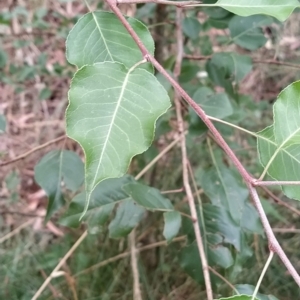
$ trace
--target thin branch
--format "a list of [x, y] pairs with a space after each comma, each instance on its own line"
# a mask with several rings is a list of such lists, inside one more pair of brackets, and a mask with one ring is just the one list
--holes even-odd
[[223, 281], [238, 295], [240, 295], [239, 291], [235, 288], [233, 284], [230, 283], [227, 279], [214, 269], [213, 268], [209, 266], [209, 268], [208, 266], [209, 270], [217, 276]]
[[[187, 156], [186, 143], [184, 132], [184, 123], [181, 111], [180, 95], [177, 90], [174, 99], [176, 110], [177, 119], [179, 135], [182, 135], [181, 144], [182, 162], [183, 182], [188, 201], [192, 219], [193, 219], [193, 225], [196, 238], [196, 241], [199, 253], [201, 259], [207, 297], [208, 300], [213, 300], [213, 296], [207, 259], [200, 230], [197, 212], [192, 190], [189, 181], [188, 160]], [[183, 43], [182, 26], [181, 28], [182, 20], [182, 12], [181, 8], [176, 8], [176, 24], [177, 54], [174, 70], [174, 76], [177, 80], [181, 72], [181, 68], [183, 53]]]
[[9, 161], [3, 162], [0, 163], [0, 167], [3, 166], [11, 164], [20, 160], [24, 159], [28, 156], [39, 150], [40, 150], [50, 145], [58, 142], [66, 138], [66, 136], [64, 135], [57, 138], [47, 142], [32, 149], [24, 153]]
[[279, 186], [284, 185], [300, 185], [300, 181], [264, 181], [256, 180], [258, 181], [254, 181], [253, 184], [255, 186], [276, 186], [281, 185]]
[[23, 229], [30, 225], [34, 222], [34, 219], [31, 219], [26, 222], [20, 225], [19, 227], [15, 228], [15, 229], [4, 236], [0, 238], [0, 244], [1, 244], [5, 241], [9, 239], [20, 232]]
[[300, 216], [300, 211], [294, 207], [283, 201], [273, 193], [267, 188], [263, 186], [260, 187], [275, 201], [275, 202], [280, 205], [285, 207], [295, 213], [299, 216]]
[[136, 300], [142, 300], [142, 294], [140, 289], [139, 274], [137, 256], [137, 254], [135, 242], [135, 229], [133, 229], [129, 236], [130, 245], [131, 261], [131, 266], [133, 277], [133, 299]]
[[[300, 64], [295, 64], [287, 62], [280, 61], [274, 60], [264, 60], [252, 58], [252, 62], [254, 63], [261, 64], [271, 64], [280, 66], [284, 66], [293, 68], [300, 69]], [[189, 55], [185, 54], [184, 57], [184, 58], [192, 60], [205, 61], [211, 59], [212, 57], [211, 55], [207, 56], [199, 55]]]
[[[102, 267], [107, 265], [118, 260], [126, 257], [130, 255], [132, 251], [127, 251], [105, 260], [99, 263], [81, 271], [72, 276], [74, 277], [74, 278], [88, 273]], [[142, 247], [136, 248], [136, 252], [140, 252], [144, 251], [163, 246], [168, 246], [168, 242], [166, 241], [160, 241]], [[172, 243], [177, 242], [185, 241], [187, 237], [183, 236], [179, 236], [181, 237], [177, 237], [172, 240]]]
[[251, 300], [255, 300], [260, 286], [262, 281], [269, 266], [271, 262], [274, 255], [274, 252], [272, 251], [271, 250], [267, 261], [264, 267], [257, 283], [255, 289], [253, 293], [252, 298]]
[[[158, 154], [151, 162], [144, 167], [135, 178], [137, 180], [141, 178], [157, 161], [161, 159], [162, 155], [163, 156], [175, 146], [182, 138], [182, 136], [179, 136], [171, 143]], [[186, 131], [185, 134], [187, 133]]]
[[166, 5], [171, 5], [184, 8], [185, 7], [189, 5], [199, 4], [201, 2], [197, 1], [177, 1], [159, 0], [117, 0], [117, 4], [119, 5], [124, 4], [133, 4], [148, 3], [152, 3]]
[[247, 186], [249, 190], [252, 199], [254, 203], [259, 215], [262, 222], [263, 227], [267, 236], [270, 250], [271, 252], [275, 252], [280, 258], [295, 281], [298, 285], [300, 288], [300, 277], [296, 270], [288, 258], [280, 245], [277, 240], [275, 236], [268, 220], [256, 190], [251, 184], [252, 183], [247, 182]]
[[39, 289], [35, 294], [32, 299], [32, 300], [36, 300], [39, 297], [50, 282], [53, 277], [55, 277], [55, 273], [64, 265], [67, 260], [73, 253], [85, 238], [88, 234], [88, 233], [89, 232], [85, 231], [71, 248], [57, 265], [51, 273], [47, 278]]

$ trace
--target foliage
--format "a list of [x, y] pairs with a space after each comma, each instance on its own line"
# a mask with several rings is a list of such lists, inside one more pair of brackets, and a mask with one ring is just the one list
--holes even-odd
[[[66, 39], [66, 57], [71, 66], [56, 66], [51, 76], [72, 76], [66, 111], [66, 135], [81, 146], [81, 150], [73, 143], [76, 151], [63, 149], [48, 151], [34, 166], [34, 180], [46, 193], [48, 200], [45, 222], [53, 221], [57, 215], [61, 226], [73, 228], [87, 227], [90, 239], [97, 245], [101, 236], [109, 249], [113, 244], [113, 253], [119, 247], [124, 250], [124, 240], [135, 227], [142, 232], [155, 231], [156, 237], [165, 237], [177, 272], [183, 271], [197, 283], [197, 289], [202, 292], [205, 282], [194, 225], [200, 228], [205, 254], [209, 264], [220, 276], [210, 273], [214, 294], [218, 299], [251, 300], [276, 300], [275, 296], [256, 293], [253, 286], [239, 283], [256, 283], [258, 268], [257, 240], [264, 237], [264, 229], [260, 222], [260, 215], [250, 200], [249, 191], [231, 162], [212, 142], [216, 138], [209, 130], [197, 112], [197, 104], [205, 113], [207, 118], [217, 122], [216, 127], [233, 150], [237, 152], [245, 144], [251, 151], [244, 150], [239, 154], [240, 162], [254, 175], [262, 180], [267, 176], [276, 181], [300, 181], [299, 165], [300, 123], [300, 81], [295, 81], [281, 91], [273, 105], [273, 124], [267, 111], [271, 110], [269, 103], [263, 101], [256, 103], [241, 92], [245, 79], [252, 74], [255, 62], [251, 51], [259, 51], [270, 40], [265, 33], [267, 28], [287, 19], [299, 5], [297, 0], [281, 1], [259, 0], [254, 3], [247, 1], [218, 0], [197, 5], [192, 12], [188, 11], [178, 27], [184, 35], [183, 43], [185, 55], [178, 81], [195, 102], [195, 106], [183, 111], [189, 167], [182, 165], [176, 147], [141, 179], [140, 171], [152, 161], [161, 150], [160, 145], [167, 146], [174, 135], [181, 134], [176, 114], [170, 105], [175, 93], [170, 84], [171, 80], [157, 73], [123, 24], [126, 20], [151, 56], [155, 53], [154, 45], [160, 43], [156, 35], [161, 24], [150, 25], [158, 11], [151, 3], [138, 5], [136, 15], [139, 19], [128, 17], [122, 23], [115, 13], [103, 11], [92, 11], [73, 19], [75, 24], [66, 38], [67, 25], [61, 33]], [[41, 55], [37, 64], [20, 66], [12, 64], [7, 53], [0, 49], [0, 74], [6, 84], [10, 84], [17, 93], [26, 89], [25, 81], [34, 79], [37, 74], [49, 75], [45, 58]], [[162, 42], [167, 54], [162, 64], [168, 75], [173, 78], [175, 57], [170, 49], [174, 48], [174, 30], [166, 27], [169, 37], [164, 33], [166, 40]], [[196, 202], [197, 221], [193, 219], [182, 189], [177, 193], [172, 191], [181, 188], [185, 169], [190, 171], [189, 176]], [[43, 30], [50, 27], [46, 21], [47, 11], [36, 10], [33, 26]], [[29, 12], [20, 8], [1, 15], [2, 24], [8, 23], [16, 16], [22, 20]], [[282, 185], [282, 192], [290, 199], [299, 200], [299, 185]], [[287, 220], [267, 201], [263, 207], [281, 223]], [[51, 98], [53, 92], [46, 85], [39, 89], [39, 98], [44, 102]], [[93, 264], [88, 257], [82, 259], [76, 257], [77, 272]], [[229, 34], [217, 36], [218, 52], [210, 33], [211, 29], [224, 29]], [[141, 276], [144, 292], [152, 300], [151, 292], [145, 273]], [[8, 128], [5, 114], [0, 114], [0, 134], [4, 134]], [[177, 247], [172, 242], [179, 233], [186, 236], [186, 242]], [[172, 274], [170, 264], [161, 262], [161, 274]], [[18, 176], [12, 172], [6, 179], [7, 189], [14, 190], [19, 182], [10, 188], [10, 178]], [[174, 8], [167, 12], [171, 27], [175, 21]], [[223, 276], [235, 285], [233, 291], [224, 284]], [[92, 290], [88, 292], [81, 291], [81, 299], [94, 296]], [[116, 299], [115, 295], [103, 290], [104, 299]], [[248, 278], [246, 271], [255, 265], [254, 277]], [[185, 281], [185, 275], [181, 274], [174, 282], [178, 285]], [[269, 291], [263, 288], [264, 292], [281, 296], [273, 286]], [[199, 62], [193, 61], [200, 49], [202, 56]], [[82, 149], [84, 156], [84, 165], [79, 154]], [[172, 190], [167, 196], [163, 194], [163, 190]], [[114, 278], [113, 270], [109, 269], [110, 277]], [[51, 271], [56, 264], [50, 262]], [[132, 297], [131, 290], [125, 299]], [[114, 289], [114, 282], [107, 289]], [[134, 177], [125, 173], [139, 174]], [[245, 133], [238, 135], [235, 130]], [[90, 251], [93, 244], [88, 242]], [[204, 20], [198, 17], [205, 14]]]

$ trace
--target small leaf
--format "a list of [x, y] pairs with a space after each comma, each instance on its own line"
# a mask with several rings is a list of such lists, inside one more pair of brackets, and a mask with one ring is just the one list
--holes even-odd
[[[66, 54], [69, 62], [79, 67], [89, 64], [90, 65], [99, 62], [109, 61], [112, 62], [120, 62], [129, 68], [143, 59], [143, 57], [140, 50], [130, 35], [120, 21], [113, 13], [107, 12], [92, 12], [85, 15], [81, 18], [79, 20], [70, 32], [66, 44]], [[140, 38], [143, 43], [152, 55], [154, 53], [154, 43], [150, 33], [145, 25], [133, 18], [126, 18]]]
[[244, 17], [256, 14], [264, 14], [272, 16], [280, 20], [281, 21], [285, 21], [290, 15], [296, 7], [299, 7], [299, 2], [296, 0], [257, 0], [253, 1], [245, 0], [220, 0], [214, 5], [220, 6], [229, 11], [233, 13]]
[[[300, 181], [300, 117], [300, 100], [299, 96], [300, 90], [300, 81], [296, 81], [283, 90], [279, 95], [274, 105], [274, 125], [268, 127], [259, 133], [260, 138], [258, 140], [258, 149], [260, 160], [270, 176], [276, 180], [285, 181]], [[283, 186], [283, 192], [290, 198], [300, 200], [300, 186], [294, 186]]]
[[109, 236], [112, 238], [120, 238], [128, 235], [132, 230], [139, 222], [142, 218], [145, 212], [145, 209], [138, 205], [132, 200], [128, 199], [123, 201], [119, 206], [117, 210], [115, 218], [111, 222], [109, 226]]
[[95, 187], [104, 179], [123, 176], [127, 170], [132, 157], [147, 150], [153, 139], [156, 120], [170, 107], [170, 101], [167, 93], [157, 80], [154, 75], [144, 70], [131, 68], [129, 71], [123, 64], [107, 62], [83, 67], [74, 76], [69, 94], [69, 105], [66, 112], [67, 126], [67, 135], [79, 143], [84, 150], [86, 159], [85, 174], [87, 201]]
[[0, 114], [0, 134], [5, 132], [6, 128], [6, 117], [4, 115]]
[[233, 92], [232, 81], [237, 83], [244, 79], [247, 74], [252, 70], [252, 61], [249, 56], [241, 55], [229, 52], [224, 52], [222, 53], [217, 53], [213, 54], [212, 58], [208, 61], [206, 65], [206, 69], [211, 80], [216, 84], [220, 86], [224, 87], [228, 94], [232, 96], [234, 94]]
[[261, 15], [253, 15], [255, 16], [246, 17], [234, 16], [229, 23], [229, 28], [231, 37], [234, 43], [238, 45], [243, 48], [250, 50], [255, 50], [265, 45], [267, 40], [261, 27], [269, 25], [273, 22], [272, 18], [267, 16]]
[[201, 29], [201, 25], [197, 18], [190, 17], [187, 17], [183, 20], [182, 24], [182, 28], [185, 35], [193, 40], [197, 39], [199, 36], [200, 31]]
[[214, 93], [214, 91], [207, 87], [201, 87], [194, 93], [193, 98], [203, 109], [206, 113], [207, 115], [222, 119], [226, 117], [231, 115], [233, 112], [232, 106], [228, 97], [225, 93], [217, 93], [219, 94]]
[[[91, 196], [90, 205], [83, 219], [88, 224], [89, 228], [97, 227], [101, 227], [108, 219], [116, 203], [118, 203], [126, 200], [130, 200], [130, 197], [121, 189], [127, 183], [135, 181], [131, 176], [126, 175], [126, 176], [120, 178], [108, 179], [102, 182], [96, 187]], [[81, 193], [74, 198], [71, 203], [67, 212], [64, 216], [59, 222], [63, 225], [73, 227], [77, 227], [81, 224], [79, 220], [85, 205], [86, 199], [86, 193]]]
[[164, 220], [165, 224], [164, 228], [163, 235], [168, 242], [171, 242], [173, 238], [177, 235], [180, 229], [181, 225], [181, 215], [180, 213], [176, 211], [171, 211], [173, 212], [168, 212], [164, 213]]
[[173, 211], [174, 209], [172, 204], [171, 204], [170, 200], [162, 196], [159, 190], [139, 183], [129, 183], [125, 185], [124, 185], [123, 189], [135, 202], [149, 210], [158, 211]]
[[229, 249], [228, 248], [221, 245], [216, 246], [218, 247], [212, 248], [210, 249], [208, 253], [208, 257], [210, 264], [216, 265], [221, 267], [225, 269], [227, 269], [233, 265], [234, 261], [231, 253]]
[[82, 185], [84, 178], [84, 168], [83, 163], [78, 155], [72, 151], [64, 150], [63, 151], [55, 150], [48, 153], [39, 161], [34, 170], [35, 174], [35, 180], [45, 191], [49, 199], [46, 217], [46, 222], [64, 203], [64, 199], [62, 194], [61, 185], [63, 181], [68, 189], [74, 192]]

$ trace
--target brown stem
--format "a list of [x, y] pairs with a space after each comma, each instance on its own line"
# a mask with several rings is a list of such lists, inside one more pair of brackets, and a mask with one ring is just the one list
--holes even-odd
[[[193, 221], [193, 225], [198, 249], [200, 258], [202, 263], [202, 267], [204, 278], [207, 296], [207, 300], [213, 300], [213, 295], [210, 278], [209, 269], [208, 263], [205, 251], [200, 229], [197, 212], [191, 187], [189, 181], [188, 164], [189, 164], [187, 156], [186, 143], [184, 131], [184, 124], [180, 100], [180, 94], [176, 91], [174, 99], [176, 110], [178, 129], [179, 133], [182, 137], [181, 142], [182, 164], [183, 182], [190, 210]], [[177, 54], [174, 70], [174, 76], [177, 80], [181, 72], [181, 68], [183, 55], [183, 44], [182, 25], [181, 27], [182, 19], [182, 9], [177, 7], [176, 12], [176, 24]]]

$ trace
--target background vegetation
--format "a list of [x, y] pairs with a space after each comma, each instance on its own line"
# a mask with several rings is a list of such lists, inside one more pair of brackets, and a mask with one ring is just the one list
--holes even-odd
[[[67, 205], [57, 211], [45, 226], [43, 219], [47, 212], [47, 197], [35, 178], [37, 162], [53, 149], [71, 150], [83, 158], [82, 150], [76, 143], [65, 137], [65, 111], [68, 101], [67, 94], [72, 76], [77, 69], [65, 59], [65, 42], [70, 29], [89, 9], [80, 1], [8, 0], [0, 5], [0, 180], [1, 184], [0, 195], [0, 299], [30, 299], [58, 263], [84, 231], [85, 224], [78, 229], [62, 226], [60, 221], [67, 209]], [[226, 114], [223, 108], [224, 119], [255, 132], [273, 123], [272, 104], [281, 90], [300, 76], [299, 14], [297, 10], [286, 22], [281, 23], [272, 18], [263, 16], [249, 32], [253, 19], [242, 19], [220, 8], [201, 8], [194, 10], [185, 10], [183, 24], [185, 57], [179, 79], [181, 84], [194, 99], [214, 96], [229, 99], [235, 112]], [[88, 236], [62, 267], [63, 272], [48, 285], [40, 299], [133, 299], [130, 257], [127, 238], [113, 239], [105, 225]], [[177, 238], [167, 246], [163, 234], [163, 214], [147, 212], [136, 230], [137, 245], [140, 249], [139, 268], [144, 299], [206, 299], [201, 269], [195, 265], [199, 258], [190, 243], [190, 221], [185, 217]], [[225, 233], [225, 243], [231, 254], [226, 257], [222, 252], [214, 269], [238, 289], [251, 294], [268, 254], [267, 243], [257, 217], [250, 207], [245, 219], [241, 248], [237, 252], [234, 240], [229, 238], [231, 231]], [[208, 204], [215, 187], [205, 184], [205, 176], [215, 167], [214, 160], [224, 167], [231, 167], [229, 162], [212, 142], [208, 152], [206, 128], [185, 105], [183, 112], [186, 123], [190, 124], [187, 140], [188, 152], [195, 185], [192, 191]], [[299, 203], [286, 198], [279, 188], [260, 189], [264, 206], [280, 242], [296, 268], [300, 271], [299, 254]], [[175, 8], [152, 4], [121, 6], [123, 12], [147, 23], [156, 44], [156, 57], [171, 73], [175, 60]], [[143, 176], [142, 182], [167, 193], [166, 197], [180, 210], [187, 213], [186, 200], [182, 187], [182, 170], [180, 148], [177, 144]], [[149, 150], [135, 158], [128, 173], [135, 176], [159, 153], [178, 137], [175, 112], [172, 108], [158, 121], [155, 141]], [[258, 159], [255, 139], [241, 131], [219, 124], [218, 128], [249, 171], [257, 177], [263, 171]], [[276, 257], [262, 283], [261, 293], [273, 295], [279, 299], [296, 299], [300, 296], [298, 288]], [[232, 294], [230, 286], [216, 275], [212, 282], [219, 295], [228, 296]], [[61, 189], [68, 205], [81, 188], [73, 190], [62, 184]], [[83, 168], [79, 163], [75, 168], [80, 187], [83, 180]], [[233, 184], [242, 185], [235, 171], [230, 168]], [[92, 8], [104, 9], [102, 1], [89, 1]], [[205, 216], [206, 222], [219, 216], [208, 210]], [[156, 75], [172, 96], [173, 92], [161, 76]], [[244, 55], [233, 69], [234, 60], [240, 58], [224, 52]], [[52, 172], [46, 166], [41, 172]], [[273, 298], [266, 296], [259, 296], [264, 300]]]

